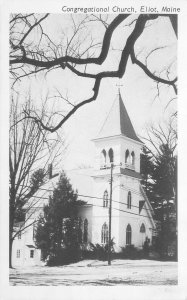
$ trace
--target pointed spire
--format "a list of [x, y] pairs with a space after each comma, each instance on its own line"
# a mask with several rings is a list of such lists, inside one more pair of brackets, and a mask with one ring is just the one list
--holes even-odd
[[96, 139], [114, 136], [119, 135], [123, 135], [129, 138], [137, 141], [142, 143], [140, 139], [137, 136], [134, 129], [126, 109], [123, 102], [120, 91], [119, 92], [117, 96], [117, 97], [112, 105], [112, 106], [106, 119]]

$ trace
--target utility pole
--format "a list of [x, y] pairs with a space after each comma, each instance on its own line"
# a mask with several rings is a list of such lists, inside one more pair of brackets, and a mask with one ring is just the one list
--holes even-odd
[[112, 190], [113, 174], [113, 162], [111, 162], [111, 169], [110, 184], [110, 199], [109, 214], [109, 236], [108, 251], [108, 265], [111, 265], [111, 226], [112, 210]]

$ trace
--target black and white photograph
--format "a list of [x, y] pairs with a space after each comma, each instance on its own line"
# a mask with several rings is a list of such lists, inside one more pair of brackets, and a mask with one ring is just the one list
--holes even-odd
[[[9, 46], [8, 61], [9, 59], [7, 118], [8, 163], [6, 176], [9, 183], [6, 203], [8, 223], [7, 239], [8, 287], [85, 287], [89, 292], [89, 288], [106, 287], [126, 288], [135, 287], [174, 289], [180, 285], [180, 272], [179, 267], [180, 253], [178, 237], [184, 235], [180, 231], [179, 208], [185, 200], [178, 196], [178, 163], [180, 159], [178, 147], [178, 123], [180, 112], [178, 105], [179, 70], [179, 64], [180, 6], [135, 6], [123, 3], [84, 4], [78, 3], [71, 5], [64, 1], [57, 11], [41, 11], [26, 9], [9, 10], [9, 27], [7, 31]], [[153, 294], [151, 299], [166, 299], [163, 294]], [[121, 299], [122, 295], [116, 294], [112, 299]], [[179, 299], [185, 299], [186, 295], [179, 294]]]

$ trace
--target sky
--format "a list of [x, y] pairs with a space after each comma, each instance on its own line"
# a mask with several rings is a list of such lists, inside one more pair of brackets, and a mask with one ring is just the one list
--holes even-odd
[[[157, 92], [156, 85], [151, 79], [146, 76], [142, 70], [128, 61], [126, 72], [122, 79], [111, 78], [102, 80], [99, 93], [97, 100], [81, 108], [64, 124], [63, 129], [68, 147], [66, 153], [62, 158], [59, 168], [70, 169], [76, 168], [82, 166], [93, 166], [94, 162], [94, 145], [91, 140], [97, 135], [118, 93], [119, 85], [122, 98], [136, 132], [140, 136], [145, 135], [145, 129], [147, 124], [160, 122], [176, 110], [176, 100], [171, 101], [170, 105], [166, 108], [168, 102], [175, 97], [175, 95], [172, 88], [162, 85], [159, 91], [160, 95], [156, 98]], [[41, 74], [37, 75], [36, 78], [25, 78], [15, 86], [21, 95], [23, 99], [29, 90], [36, 107], [40, 108], [41, 102], [41, 98], [50, 97], [49, 104], [49, 109], [54, 102], [56, 111], [66, 110], [70, 108], [60, 99], [51, 97], [58, 94], [57, 90], [64, 96], [68, 96], [68, 98], [73, 104], [90, 97], [92, 94], [93, 81], [90, 79], [81, 78], [67, 70], [58, 69], [50, 72], [45, 77]], [[160, 18], [153, 22], [149, 23], [143, 35], [137, 42], [135, 48], [138, 58], [144, 60], [146, 55], [156, 48], [162, 48], [151, 53], [147, 60], [149, 68], [154, 71], [163, 71], [166, 66], [173, 63], [171, 78], [176, 77], [176, 66], [177, 48], [176, 39], [172, 28], [167, 18]], [[102, 66], [91, 66], [87, 68], [88, 72], [97, 72], [103, 70], [116, 70], [119, 59], [120, 51], [124, 46], [126, 39], [135, 25], [127, 26], [130, 21], [122, 23], [116, 31], [112, 39], [109, 55]], [[72, 32], [72, 20], [70, 15], [63, 16], [54, 14], [44, 24], [44, 30], [58, 43], [65, 43], [65, 37], [70, 39]], [[84, 41], [85, 36], [88, 41], [91, 35], [95, 43], [101, 42], [105, 29], [102, 24], [95, 22], [90, 22], [86, 28], [82, 31], [79, 39], [83, 40], [81, 47], [87, 47], [89, 43]], [[82, 19], [83, 15], [75, 15], [74, 20], [77, 24]], [[30, 39], [38, 39], [37, 31]], [[109, 15], [108, 21], [113, 19], [115, 15]], [[99, 52], [100, 48], [96, 48], [96, 56]], [[131, 17], [131, 21], [138, 16], [135, 15]]]

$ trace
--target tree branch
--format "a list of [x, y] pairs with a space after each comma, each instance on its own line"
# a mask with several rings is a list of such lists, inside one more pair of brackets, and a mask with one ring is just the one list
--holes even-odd
[[140, 61], [136, 58], [134, 51], [134, 49], [132, 49], [131, 54], [131, 59], [133, 64], [137, 64], [145, 73], [147, 75], [152, 79], [155, 81], [172, 86], [176, 94], [177, 94], [177, 88], [175, 84], [177, 80], [177, 76], [175, 79], [171, 80], [167, 80], [162, 78], [155, 75]]
[[96, 64], [100, 65], [103, 63], [107, 56], [109, 50], [111, 38], [114, 31], [118, 26], [118, 25], [126, 19], [129, 15], [120, 14], [111, 23], [106, 30], [105, 33], [103, 40], [103, 43], [100, 55], [98, 57], [94, 58], [80, 58], [72, 57], [68, 55], [55, 59], [52, 61], [40, 61], [35, 59], [27, 58], [29, 57], [24, 57], [12, 60], [10, 60], [10, 65], [21, 63], [27, 64], [35, 66], [40, 67], [50, 68], [57, 65], [60, 65], [67, 62], [78, 64]]
[[[127, 38], [126, 43], [122, 51], [117, 70], [113, 71], [104, 71], [94, 74], [86, 72], [86, 66], [92, 64], [101, 65], [107, 57], [109, 50], [112, 36], [116, 28], [126, 19], [131, 15], [121, 14], [114, 18], [114, 20], [107, 27], [103, 39], [101, 51], [98, 57], [91, 57], [83, 58], [81, 54], [77, 53], [77, 47], [80, 47], [80, 44], [74, 43], [73, 48], [70, 52], [76, 52], [75, 56], [71, 56], [67, 54], [68, 49], [78, 31], [83, 23], [85, 19], [77, 26], [74, 21], [74, 32], [71, 38], [67, 43], [66, 55], [59, 57], [57, 56], [58, 48], [56, 51], [48, 46], [53, 53], [50, 57], [32, 54], [32, 51], [25, 51], [25, 48], [21, 49], [23, 54], [21, 57], [10, 60], [10, 65], [19, 64], [29, 65], [35, 67], [35, 71], [23, 75], [20, 77], [24, 77], [30, 74], [33, 74], [42, 70], [49, 70], [57, 66], [63, 69], [67, 68], [79, 77], [94, 79], [93, 91], [93, 95], [87, 99], [75, 104], [71, 110], [67, 114], [56, 126], [49, 126], [48, 124], [44, 124], [42, 120], [30, 114], [26, 114], [26, 117], [33, 119], [42, 129], [52, 132], [57, 130], [81, 107], [97, 99], [102, 78], [114, 78], [116, 77], [121, 78], [125, 73], [128, 60], [130, 57], [133, 64], [135, 64], [141, 68], [147, 76], [158, 83], [162, 83], [173, 87], [176, 94], [177, 92], [177, 88], [175, 84], [178, 78], [172, 80], [161, 78], [150, 71], [146, 65], [136, 58], [134, 51], [135, 43], [144, 31], [147, 21], [153, 20], [157, 19], [160, 15], [147, 14], [145, 15], [139, 15], [136, 20], [134, 28]], [[43, 31], [40, 25], [41, 20], [47, 17], [48, 13], [43, 18], [34, 23], [29, 29], [19, 43], [22, 45], [25, 39], [34, 27], [39, 24], [43, 36]], [[77, 65], [85, 65], [84, 73], [76, 68]], [[163, 15], [165, 16], [169, 17], [169, 15]]]

